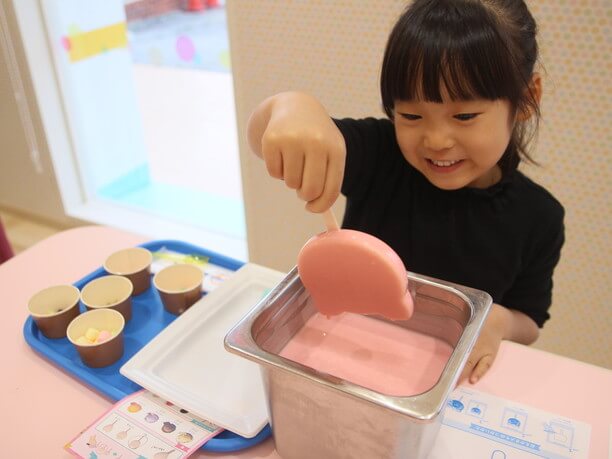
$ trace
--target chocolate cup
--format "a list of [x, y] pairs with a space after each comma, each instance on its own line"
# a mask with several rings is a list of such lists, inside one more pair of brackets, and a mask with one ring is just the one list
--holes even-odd
[[110, 255], [104, 262], [104, 268], [110, 275], [118, 275], [126, 277], [132, 282], [134, 288], [133, 295], [141, 294], [149, 288], [151, 283], [151, 273], [150, 268], [153, 258], [151, 252], [145, 248], [137, 247], [133, 247], [118, 251]]
[[79, 290], [75, 287], [71, 285], [57, 285], [42, 290], [33, 295], [28, 302], [28, 308], [32, 318], [43, 335], [48, 338], [53, 339], [66, 337], [66, 331], [69, 324], [73, 319], [79, 315]]
[[93, 310], [105, 308], [114, 310], [122, 314], [126, 321], [127, 322], [131, 320], [132, 316], [132, 305], [131, 298], [127, 298], [127, 299], [115, 305], [111, 306], [94, 306], [88, 305], [84, 303], [86, 310], [90, 311]]
[[113, 275], [108, 275], [93, 280], [84, 286], [81, 292], [81, 300], [87, 310], [102, 309], [112, 309], [122, 314], [126, 322], [130, 320], [132, 316], [132, 303], [131, 298], [133, 290], [133, 286], [130, 280], [126, 277]]
[[[95, 309], [82, 314], [70, 323], [67, 330], [67, 338], [76, 348], [83, 363], [88, 366], [94, 368], [104, 367], [113, 364], [122, 357], [124, 350], [124, 341], [123, 332], [125, 324], [125, 320], [122, 314], [112, 309]], [[78, 338], [84, 335], [89, 328], [94, 328], [102, 330], [116, 330], [117, 334], [108, 340], [101, 343], [84, 345], [77, 342]]]
[[77, 350], [83, 363], [88, 366], [94, 368], [98, 368], [108, 366], [120, 359], [124, 351], [123, 331], [105, 343], [107, 346], [102, 350], [95, 349], [95, 344], [89, 347], [83, 346], [77, 346]]
[[159, 293], [165, 309], [174, 314], [180, 314], [186, 310], [201, 298], [201, 291], [203, 279], [203, 273], [201, 269], [194, 265], [188, 264], [176, 264], [163, 269], [156, 274], [153, 280], [153, 284]]
[[201, 298], [201, 294], [201, 284], [190, 291], [178, 293], [168, 293], [158, 290], [165, 309], [174, 314], [179, 315], [185, 311]]
[[126, 277], [133, 283], [134, 289], [133, 295], [138, 295], [144, 292], [150, 288], [151, 282], [151, 274], [150, 267], [146, 267], [148, 268], [142, 270], [135, 273], [123, 275]]

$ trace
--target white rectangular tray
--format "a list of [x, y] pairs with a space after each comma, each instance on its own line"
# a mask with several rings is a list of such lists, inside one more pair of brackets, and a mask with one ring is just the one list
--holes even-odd
[[269, 422], [263, 386], [258, 365], [242, 358], [228, 353], [224, 348], [223, 340], [228, 331], [265, 296], [267, 292], [285, 277], [283, 273], [254, 264], [246, 264], [214, 290], [206, 295], [168, 326], [121, 367], [120, 373], [141, 386], [183, 408], [224, 428], [247, 438], [254, 436]]

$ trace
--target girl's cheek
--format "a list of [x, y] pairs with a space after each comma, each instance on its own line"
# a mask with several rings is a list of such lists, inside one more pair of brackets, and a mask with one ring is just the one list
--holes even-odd
[[416, 156], [416, 144], [406, 139], [399, 139], [398, 143], [402, 152], [404, 157], [408, 159], [412, 158]]
[[419, 134], [416, 129], [408, 131], [404, 129], [397, 133], [397, 137], [398, 143], [404, 152], [410, 151], [414, 149], [418, 143]]
[[405, 160], [415, 168], [419, 169], [419, 162], [416, 145], [405, 145], [400, 144], [400, 149]]

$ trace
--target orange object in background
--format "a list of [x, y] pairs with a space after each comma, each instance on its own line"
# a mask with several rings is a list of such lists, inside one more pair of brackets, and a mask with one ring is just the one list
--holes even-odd
[[187, 0], [185, 4], [184, 3], [184, 8], [186, 11], [195, 12], [204, 10], [208, 8], [216, 8], [222, 6], [220, 0]]
[[189, 11], [200, 11], [206, 9], [206, 5], [204, 1], [205, 0], [189, 0], [187, 1], [186, 10]]

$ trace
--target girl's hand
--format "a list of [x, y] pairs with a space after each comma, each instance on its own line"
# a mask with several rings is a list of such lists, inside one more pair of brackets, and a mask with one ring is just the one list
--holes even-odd
[[264, 159], [269, 175], [284, 181], [289, 188], [295, 189], [299, 197], [307, 202], [306, 208], [313, 212], [323, 212], [333, 204], [339, 195], [344, 172], [346, 152], [344, 138], [323, 106], [314, 98], [305, 94], [292, 92], [279, 94], [266, 100], [255, 111], [248, 122], [248, 136], [250, 145], [256, 154]]
[[539, 334], [538, 326], [530, 317], [519, 311], [506, 308], [494, 303], [465, 367], [460, 379], [462, 381], [469, 377], [469, 382], [474, 384], [488, 371], [496, 357], [501, 341], [505, 339], [524, 344], [531, 344], [538, 338]]
[[509, 311], [505, 308], [497, 304], [493, 304], [490, 312], [482, 329], [479, 337], [472, 351], [460, 378], [460, 382], [468, 378], [470, 383], [474, 384], [486, 373], [493, 363], [497, 354], [500, 345], [506, 334], [508, 315]]

